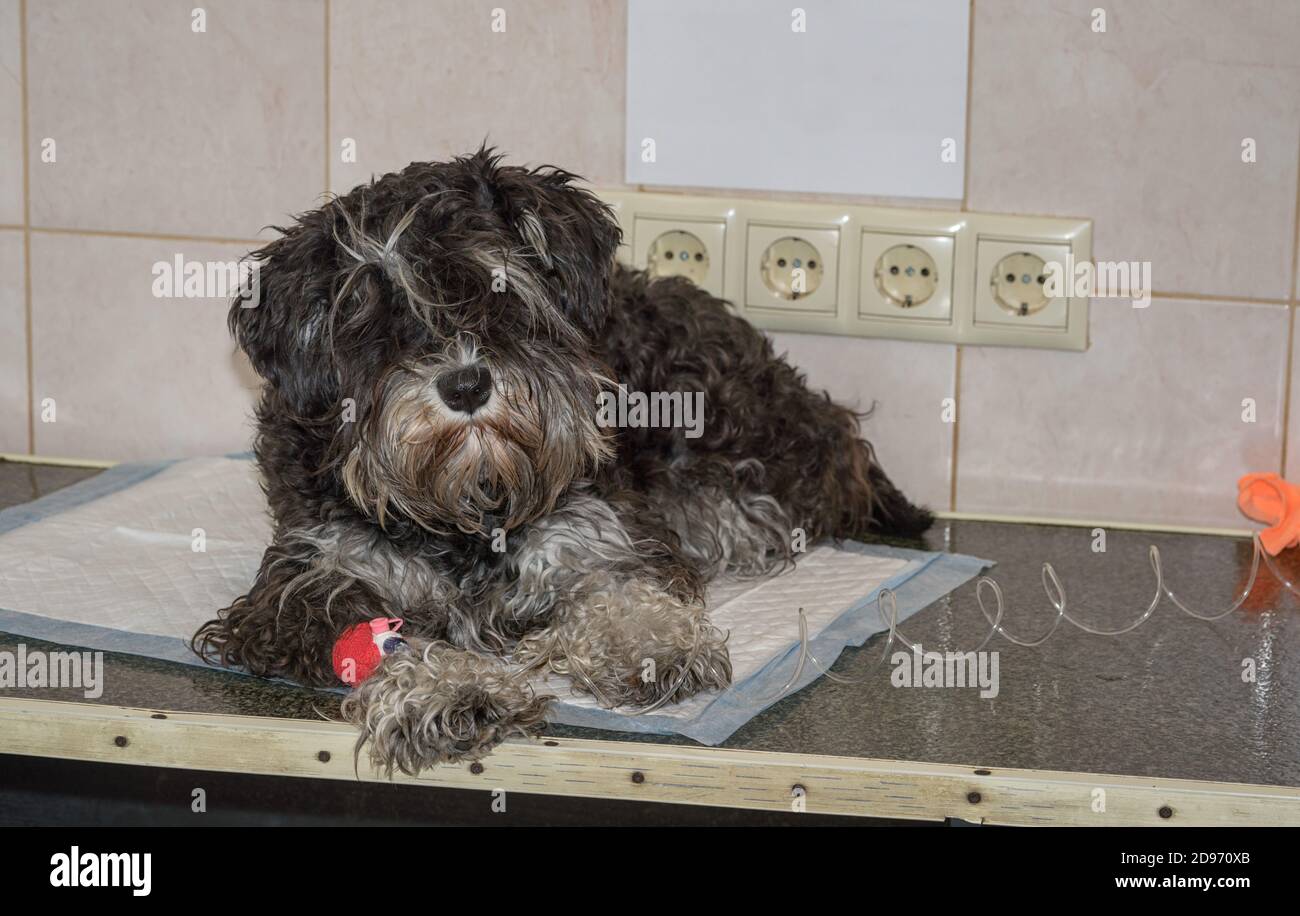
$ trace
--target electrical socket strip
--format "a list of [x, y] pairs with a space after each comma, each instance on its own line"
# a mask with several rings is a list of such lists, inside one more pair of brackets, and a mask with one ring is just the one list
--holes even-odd
[[685, 275], [759, 327], [773, 330], [970, 344], [1085, 350], [1088, 345], [1088, 297], [1046, 294], [1048, 264], [1058, 263], [1068, 281], [1075, 265], [1092, 261], [1091, 221], [1087, 220], [725, 198], [606, 190], [597, 194], [614, 209], [624, 234], [620, 259], [658, 275]]

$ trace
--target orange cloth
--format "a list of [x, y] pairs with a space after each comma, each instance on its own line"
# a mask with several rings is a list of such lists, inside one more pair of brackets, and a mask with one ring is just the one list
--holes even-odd
[[1238, 482], [1239, 493], [1237, 502], [1240, 510], [1252, 519], [1272, 526], [1259, 533], [1260, 541], [1269, 555], [1276, 556], [1283, 549], [1300, 545], [1300, 487], [1287, 482], [1274, 473], [1245, 474]]

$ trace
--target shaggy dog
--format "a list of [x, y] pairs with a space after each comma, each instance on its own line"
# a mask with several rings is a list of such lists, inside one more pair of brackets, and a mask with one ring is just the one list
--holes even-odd
[[[259, 252], [261, 305], [235, 301], [230, 313], [231, 330], [266, 384], [257, 411], [256, 453], [274, 522], [274, 534], [251, 590], [195, 634], [194, 649], [211, 661], [311, 685], [337, 685], [331, 650], [345, 629], [377, 617], [402, 617], [408, 647], [389, 656], [342, 703], [377, 767], [413, 773], [435, 763], [481, 756], [508, 735], [536, 732], [551, 697], [534, 696], [526, 681], [535, 668], [564, 674], [607, 706], [653, 707], [730, 683], [726, 637], [708, 623], [702, 601], [705, 584], [721, 572], [761, 576], [792, 560], [798, 541], [879, 535], [918, 536], [933, 520], [894, 488], [859, 435], [857, 415], [809, 389], [760, 332], [685, 279], [654, 279], [614, 264], [621, 234], [608, 209], [562, 169], [505, 167], [488, 149], [450, 162], [411, 165], [305, 214]], [[675, 426], [609, 428], [597, 405], [620, 385], [628, 392], [704, 394], [703, 435]]]

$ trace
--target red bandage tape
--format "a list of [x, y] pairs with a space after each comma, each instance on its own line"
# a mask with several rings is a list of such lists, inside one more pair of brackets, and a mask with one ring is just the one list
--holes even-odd
[[351, 626], [337, 639], [333, 648], [332, 658], [334, 670], [341, 681], [348, 686], [355, 686], [370, 676], [382, 662], [384, 658], [405, 647], [407, 643], [397, 632], [403, 624], [402, 619], [379, 617]]

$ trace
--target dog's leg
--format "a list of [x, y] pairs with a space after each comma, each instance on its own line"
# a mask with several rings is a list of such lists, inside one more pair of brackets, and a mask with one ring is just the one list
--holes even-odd
[[288, 678], [310, 687], [338, 686], [339, 680], [333, 669], [332, 652], [335, 641], [347, 628], [377, 616], [392, 616], [392, 609], [365, 580], [341, 572], [330, 558], [305, 541], [289, 539], [269, 546], [251, 590], [198, 630], [191, 644], [196, 653], [211, 663], [243, 669], [256, 676]]
[[786, 489], [786, 510], [812, 533], [840, 538], [884, 536], [917, 539], [934, 523], [933, 513], [910, 502], [885, 473], [870, 443], [861, 437], [858, 414], [829, 400], [827, 395], [807, 389], [801, 377], [790, 373], [797, 380], [773, 397], [772, 409], [787, 411], [787, 415], [807, 418], [797, 426], [798, 448], [785, 459], [790, 466], [776, 468], [778, 474], [805, 471], [806, 478]]
[[361, 729], [356, 751], [368, 745], [371, 763], [391, 775], [395, 768], [411, 776], [434, 764], [481, 757], [507, 737], [532, 735], [541, 727], [551, 696], [536, 697], [524, 678], [504, 667], [499, 661], [439, 642], [416, 639], [408, 641], [408, 648], [391, 655], [342, 702], [343, 717]]
[[593, 586], [558, 605], [552, 625], [525, 638], [518, 647], [516, 659], [530, 665], [545, 664], [550, 670], [569, 677], [577, 689], [591, 694], [605, 707], [632, 706], [642, 707], [683, 700], [701, 691], [725, 688], [731, 682], [731, 664], [726, 645], [726, 635], [708, 622], [702, 603], [683, 602], [647, 580], [615, 579]]
[[535, 731], [542, 721], [549, 697], [535, 697], [522, 678], [511, 674], [499, 661], [443, 642], [454, 590], [428, 563], [401, 555], [397, 548], [365, 528], [336, 524], [288, 533], [268, 549], [252, 591], [201, 628], [194, 640], [194, 650], [207, 659], [263, 676], [283, 676], [311, 686], [338, 686], [332, 658], [335, 642], [348, 628], [376, 617], [401, 617], [408, 646], [389, 657], [343, 701], [343, 715], [361, 729], [357, 750], [369, 742], [371, 761], [381, 770], [414, 773], [433, 764], [481, 756], [507, 736]]
[[665, 528], [659, 540], [643, 536], [648, 530], [644, 516], [630, 527], [642, 536], [635, 539], [610, 503], [590, 497], [575, 498], [532, 528], [515, 556], [516, 584], [507, 606], [511, 614], [543, 604], [546, 625], [529, 633], [516, 647], [515, 659], [531, 667], [545, 667], [571, 678], [576, 688], [591, 693], [605, 706], [648, 705], [681, 700], [703, 690], [726, 687], [732, 674], [725, 635], [708, 622], [700, 595], [698, 575], [673, 549], [674, 534]]

